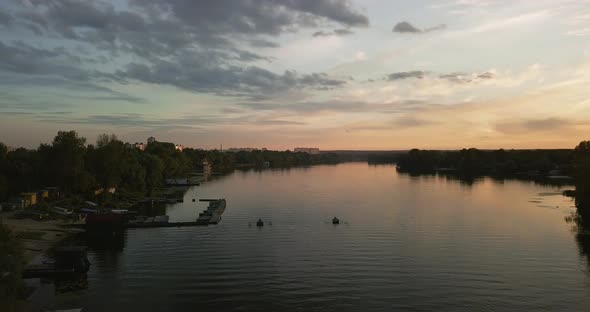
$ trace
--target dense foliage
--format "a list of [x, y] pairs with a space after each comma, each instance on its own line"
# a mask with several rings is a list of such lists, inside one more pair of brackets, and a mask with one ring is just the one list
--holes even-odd
[[14, 311], [22, 290], [22, 283], [21, 274], [23, 266], [23, 251], [21, 243], [15, 236], [13, 232], [9, 230], [6, 226], [0, 223], [0, 310], [5, 311]]
[[285, 151], [255, 150], [250, 152], [246, 151], [242, 151], [234, 153], [231, 156], [236, 165], [241, 166], [246, 166], [263, 167], [265, 162], [267, 162], [274, 167], [281, 167], [306, 166], [320, 164], [334, 164], [340, 162], [338, 155], [331, 153], [326, 153], [314, 155], [306, 153]]
[[87, 143], [86, 139], [80, 136], [74, 131], [59, 131], [51, 144], [42, 144], [35, 151], [21, 148], [8, 152], [6, 146], [0, 142], [0, 202], [21, 192], [33, 191], [46, 186], [58, 186], [67, 194], [85, 195], [92, 194], [95, 190], [115, 187], [119, 190], [150, 195], [151, 190], [161, 185], [166, 178], [187, 177], [190, 173], [203, 168], [203, 162], [208, 161], [214, 171], [223, 173], [231, 171], [238, 167], [286, 167], [338, 163], [339, 155], [327, 153], [316, 155], [286, 151], [271, 151], [265, 150], [243, 151], [236, 153], [186, 148], [181, 151], [177, 150], [173, 143], [159, 142], [148, 143], [143, 151], [121, 141], [114, 135], [100, 135], [95, 145]]
[[59, 186], [65, 193], [76, 194], [89, 194], [98, 189], [106, 189], [112, 187], [117, 187], [133, 191], [144, 191], [160, 184], [164, 178], [186, 175], [193, 166], [185, 154], [175, 150], [174, 146], [157, 142], [149, 145], [145, 152], [135, 148], [130, 148], [120, 141], [113, 135], [100, 135], [96, 145], [87, 145], [85, 138], [79, 137], [75, 131], [59, 131], [51, 144], [41, 144], [37, 150], [29, 150], [22, 148], [7, 153], [5, 145], [0, 143], [0, 200], [25, 191], [32, 191], [45, 186]]
[[432, 172], [436, 170], [453, 170], [466, 175], [486, 175], [509, 176], [523, 173], [545, 175], [554, 170], [559, 170], [561, 174], [571, 174], [573, 170], [574, 150], [480, 150], [471, 148], [458, 151], [436, 151], [413, 149], [407, 153], [398, 157], [397, 164], [400, 171], [414, 173]]

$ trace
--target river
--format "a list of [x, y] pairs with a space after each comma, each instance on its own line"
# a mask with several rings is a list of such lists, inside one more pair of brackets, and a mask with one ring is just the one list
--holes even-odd
[[[89, 254], [91, 266], [84, 289], [61, 293], [43, 302], [46, 308], [66, 308], [83, 307], [85, 311], [185, 311], [189, 310], [254, 311], [590, 311], [590, 280], [588, 255], [583, 254], [564, 218], [574, 210], [572, 200], [560, 195], [562, 188], [514, 180], [498, 181], [486, 178], [470, 183], [433, 176], [413, 177], [397, 173], [394, 166], [371, 166], [364, 163], [347, 163], [342, 165], [276, 170], [236, 172], [188, 189], [183, 202], [166, 208], [171, 221], [190, 221], [205, 207], [204, 203], [192, 202], [193, 198], [227, 198], [227, 208], [220, 224], [206, 227], [131, 229], [115, 245], [107, 244], [92, 245]], [[260, 229], [252, 224], [260, 217], [267, 223]], [[335, 215], [343, 222], [334, 226], [330, 221]]]

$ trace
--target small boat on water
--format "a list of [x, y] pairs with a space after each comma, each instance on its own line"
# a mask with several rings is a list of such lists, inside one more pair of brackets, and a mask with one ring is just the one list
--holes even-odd
[[260, 219], [256, 222], [256, 226], [258, 227], [260, 227], [264, 226], [264, 222], [259, 218]]
[[89, 214], [94, 214], [98, 213], [98, 210], [97, 209], [85, 208], [81, 208], [80, 211], [81, 212]]
[[335, 216], [332, 220], [332, 224], [339, 224], [340, 222], [338, 218], [336, 217]]

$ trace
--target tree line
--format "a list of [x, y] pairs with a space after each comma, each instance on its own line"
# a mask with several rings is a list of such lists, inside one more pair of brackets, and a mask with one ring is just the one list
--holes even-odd
[[432, 173], [438, 171], [446, 172], [465, 177], [471, 177], [481, 175], [487, 175], [501, 177], [512, 177], [524, 174], [524, 178], [536, 178], [551, 175], [561, 175], [571, 177], [571, 183], [575, 186], [574, 190], [565, 191], [564, 195], [572, 197], [575, 201], [576, 211], [565, 219], [572, 224], [575, 235], [581, 254], [586, 256], [590, 267], [590, 141], [582, 141], [573, 149], [545, 150], [493, 150], [463, 149], [459, 151], [437, 151], [413, 149], [406, 153], [393, 158], [374, 158], [382, 162], [393, 162], [397, 164], [397, 170], [403, 173], [416, 174]]
[[394, 161], [397, 165], [399, 171], [411, 173], [427, 173], [442, 170], [453, 171], [466, 176], [486, 175], [497, 176], [512, 176], [520, 174], [535, 175], [547, 175], [558, 170], [562, 176], [574, 173], [574, 151], [565, 149], [545, 150], [482, 150], [471, 148], [457, 151], [438, 151], [413, 149], [406, 153], [398, 156]]
[[46, 186], [57, 186], [67, 194], [89, 194], [100, 188], [105, 189], [115, 187], [122, 190], [149, 195], [151, 190], [162, 185], [166, 178], [187, 177], [190, 173], [202, 168], [204, 161], [210, 162], [213, 171], [227, 173], [239, 167], [281, 167], [304, 166], [317, 164], [336, 163], [340, 161], [338, 155], [329, 153], [316, 155], [286, 151], [277, 151], [261, 150], [233, 152], [185, 148], [181, 151], [176, 149], [174, 143], [160, 142], [148, 143], [143, 151], [119, 140], [115, 135], [102, 134], [98, 137], [95, 144], [87, 144], [86, 138], [79, 136], [76, 131], [59, 131], [50, 144], [42, 144], [36, 149], [27, 149], [21, 148], [8, 152], [5, 144], [0, 143], [0, 202], [22, 192], [33, 191]]

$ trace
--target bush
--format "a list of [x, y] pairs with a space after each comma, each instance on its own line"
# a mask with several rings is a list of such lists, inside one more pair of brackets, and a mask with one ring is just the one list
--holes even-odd
[[13, 311], [18, 304], [18, 300], [23, 291], [22, 276], [22, 272], [24, 259], [23, 254], [23, 249], [20, 241], [9, 228], [2, 224], [0, 224], [0, 310], [5, 311]]

